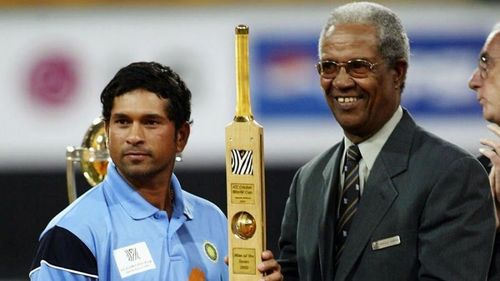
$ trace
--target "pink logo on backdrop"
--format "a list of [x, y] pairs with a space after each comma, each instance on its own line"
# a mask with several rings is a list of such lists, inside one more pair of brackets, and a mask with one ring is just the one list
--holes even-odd
[[47, 105], [58, 106], [67, 104], [75, 95], [78, 82], [78, 77], [76, 69], [76, 60], [70, 56], [63, 54], [49, 54], [40, 57], [40, 58], [34, 61], [29, 71], [29, 92], [32, 98], [36, 101]]

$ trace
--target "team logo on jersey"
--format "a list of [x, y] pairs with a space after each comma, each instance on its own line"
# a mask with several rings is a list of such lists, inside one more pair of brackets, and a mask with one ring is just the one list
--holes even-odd
[[218, 258], [218, 253], [216, 248], [211, 242], [205, 241], [203, 245], [204, 251], [208, 258], [213, 262], [217, 262]]
[[120, 274], [121, 278], [125, 278], [129, 276], [134, 275], [146, 271], [156, 269], [156, 267], [151, 254], [147, 245], [145, 242], [140, 242], [134, 244], [119, 248], [113, 250], [113, 254], [115, 261], [117, 267]]

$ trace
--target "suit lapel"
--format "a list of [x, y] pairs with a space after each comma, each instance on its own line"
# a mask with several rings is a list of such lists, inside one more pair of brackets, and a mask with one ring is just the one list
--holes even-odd
[[415, 124], [407, 112], [404, 111], [403, 117], [392, 133], [379, 154], [375, 162], [369, 177], [365, 185], [355, 218], [353, 219], [342, 257], [339, 263], [334, 280], [339, 281], [346, 279], [369, 242], [372, 234], [376, 227], [383, 218], [398, 194], [397, 189], [393, 183], [392, 178], [406, 170], [414, 131], [415, 129]]
[[339, 170], [340, 160], [344, 147], [343, 142], [341, 142], [334, 150], [332, 155], [322, 174], [323, 178], [323, 185], [325, 189], [323, 193], [323, 202], [320, 203], [324, 206], [320, 221], [320, 227], [318, 243], [319, 251], [319, 258], [322, 277], [322, 280], [331, 280], [334, 274], [333, 267], [334, 248], [335, 218], [335, 214], [337, 207], [337, 199], [338, 195], [337, 188], [339, 184]]

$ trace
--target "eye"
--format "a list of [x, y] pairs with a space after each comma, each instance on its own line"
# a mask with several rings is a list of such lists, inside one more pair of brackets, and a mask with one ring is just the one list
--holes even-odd
[[481, 55], [480, 58], [480, 63], [486, 64], [488, 63], [488, 59], [485, 55]]
[[121, 125], [125, 125], [129, 123], [129, 120], [124, 118], [119, 118], [115, 119], [114, 123]]
[[323, 61], [325, 62], [321, 62], [321, 68], [323, 72], [323, 73], [328, 74], [336, 73], [338, 64], [336, 62], [330, 61]]
[[367, 61], [363, 60], [355, 60], [348, 62], [348, 65], [351, 73], [359, 75], [363, 75], [368, 73], [369, 72], [371, 68], [371, 64]]
[[488, 57], [484, 55], [481, 55], [479, 61], [478, 65], [480, 65], [478, 66], [484, 70], [486, 70], [488, 66]]
[[144, 122], [145, 125], [151, 126], [155, 126], [161, 123], [157, 120], [155, 119], [146, 119]]

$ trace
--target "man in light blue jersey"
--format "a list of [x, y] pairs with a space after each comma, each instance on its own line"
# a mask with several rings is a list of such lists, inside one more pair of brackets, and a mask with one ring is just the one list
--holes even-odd
[[[191, 93], [179, 76], [168, 67], [152, 62], [137, 62], [122, 68], [109, 83], [101, 94], [102, 109], [111, 160], [104, 181], [84, 194], [54, 218], [42, 233], [37, 251], [31, 268], [30, 277], [32, 281], [71, 280], [98, 280], [102, 281], [129, 280], [165, 281], [228, 280], [228, 272], [224, 259], [227, 254], [227, 219], [217, 206], [208, 201], [182, 190], [181, 184], [173, 173], [176, 155], [184, 150], [190, 134]], [[280, 268], [269, 250], [262, 253], [263, 262], [257, 267], [264, 275], [262, 280], [282, 280]]]

